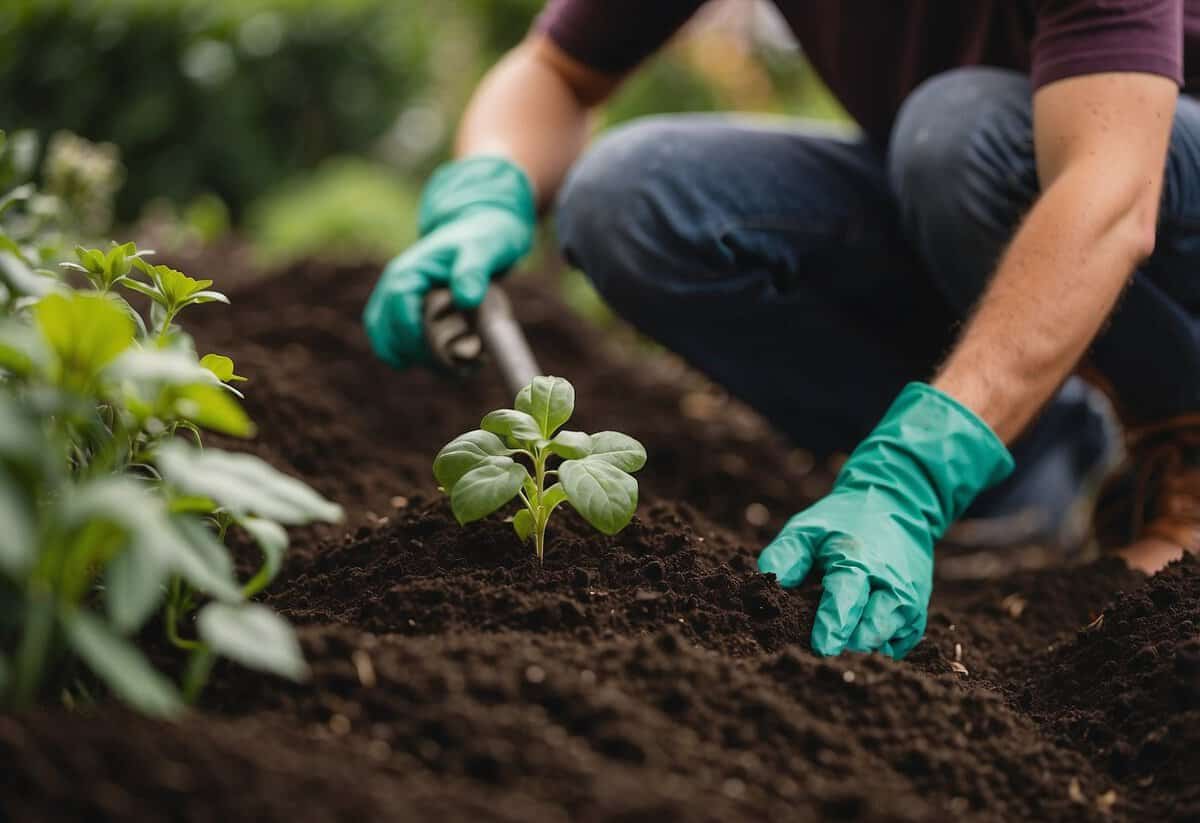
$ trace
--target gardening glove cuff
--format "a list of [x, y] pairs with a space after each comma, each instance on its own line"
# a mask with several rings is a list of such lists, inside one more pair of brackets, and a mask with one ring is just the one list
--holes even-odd
[[834, 489], [872, 490], [887, 489], [898, 492], [905, 509], [921, 516], [931, 537], [936, 542], [982, 491], [1006, 478], [1013, 471], [1013, 459], [1004, 444], [976, 414], [949, 395], [923, 382], [908, 383], [869, 437], [860, 444], [840, 471]]
[[504, 158], [493, 156], [475, 156], [442, 165], [435, 171], [423, 192], [418, 213], [419, 234], [424, 237], [442, 225], [484, 209], [501, 209], [511, 214], [532, 233], [536, 223], [536, 209], [533, 189], [528, 177], [519, 167]]

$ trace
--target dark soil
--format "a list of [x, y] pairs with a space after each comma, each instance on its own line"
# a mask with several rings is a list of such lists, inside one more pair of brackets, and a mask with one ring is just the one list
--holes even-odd
[[266, 599], [300, 625], [314, 680], [301, 687], [220, 665], [202, 710], [174, 725], [153, 722], [107, 708], [85, 717], [52, 708], [0, 721], [0, 767], [6, 773], [2, 819], [23, 820], [821, 820], [1198, 820], [1200, 808], [1200, 560], [1189, 560], [1148, 581], [1109, 559], [1081, 568], [1025, 572], [982, 582], [943, 581], [935, 591], [927, 639], [901, 664], [877, 656], [817, 659], [807, 645], [819, 589], [785, 592], [755, 570], [754, 555], [783, 519], [826, 487], [829, 474], [668, 356], [615, 343], [568, 316], [533, 283], [514, 282], [517, 307], [546, 370], [572, 378], [579, 395], [578, 427], [626, 430], [647, 444], [639, 517], [617, 537], [600, 539], [569, 513], [553, 526], [545, 565], [539, 568], [499, 516], [460, 530], [434, 486], [428, 467], [438, 447], [510, 399], [490, 375], [459, 385], [422, 373], [395, 374], [370, 359], [357, 317], [375, 271], [314, 265], [287, 272], [285, 279], [232, 289], [234, 308], [201, 317], [200, 349], [230, 353], [248, 376], [248, 404], [263, 433], [248, 447], [348, 506], [348, 525], [297, 532], [287, 568]]

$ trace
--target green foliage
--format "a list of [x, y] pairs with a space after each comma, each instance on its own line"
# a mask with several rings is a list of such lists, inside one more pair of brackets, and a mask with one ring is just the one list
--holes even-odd
[[[575, 393], [571, 383], [559, 377], [539, 376], [517, 394], [513, 409], [494, 410], [483, 418], [480, 429], [458, 436], [440, 451], [433, 464], [434, 477], [450, 497], [452, 510], [461, 525], [485, 517], [519, 496], [524, 506], [512, 519], [514, 530], [523, 542], [533, 537], [539, 563], [543, 557], [545, 530], [550, 516], [560, 504], [569, 503], [594, 527], [605, 534], [616, 534], [628, 524], [637, 507], [638, 486], [631, 474], [644, 466], [647, 454], [639, 442], [625, 434], [605, 430], [594, 435], [561, 429], [574, 411]], [[551, 469], [550, 458], [562, 460]], [[546, 486], [553, 475], [560, 481]]]
[[138, 174], [128, 181], [118, 201], [120, 215], [129, 220], [152, 197], [164, 196], [183, 203], [208, 191], [216, 194], [239, 215], [249, 201], [290, 175], [336, 153], [363, 151], [388, 131], [404, 107], [420, 96], [431, 81], [430, 57], [445, 10], [414, 0], [247, 0], [113, 0], [99, 3], [74, 0], [8, 0], [0, 6], [0, 122], [23, 123], [45, 134], [60, 128], [117, 144], [126, 155], [139, 157]]
[[331, 158], [314, 171], [296, 176], [254, 203], [247, 216], [247, 232], [264, 264], [281, 264], [298, 257], [317, 256], [389, 257], [416, 238], [418, 189], [386, 165], [355, 158]]
[[[218, 654], [260, 670], [300, 679], [306, 671], [295, 636], [284, 621], [264, 606], [246, 602], [278, 573], [288, 541], [283, 526], [341, 518], [340, 508], [254, 457], [189, 446], [183, 438], [199, 441], [203, 429], [246, 437], [254, 430], [230, 383], [242, 381], [231, 359], [215, 353], [198, 359], [192, 339], [177, 322], [182, 313], [208, 302], [229, 302], [211, 283], [150, 262], [132, 243], [100, 249], [79, 245], [63, 267], [42, 268], [51, 247], [26, 221], [25, 204], [39, 199], [55, 210], [59, 200], [28, 189], [14, 199], [8, 188], [10, 211], [0, 218], [0, 249], [16, 273], [0, 282], [0, 523], [0, 672], [0, 702], [17, 708], [81, 681], [80, 663], [124, 701], [146, 713], [169, 716], [195, 698]], [[180, 686], [152, 667], [137, 647], [136, 636], [159, 613], [168, 640], [189, 656]], [[230, 527], [243, 529], [262, 550], [262, 566], [246, 581], [239, 580], [224, 539]], [[131, 294], [150, 298], [149, 323], [125, 298]], [[23, 161], [10, 155], [0, 137], [0, 169], [15, 170]], [[56, 276], [56, 271], [75, 271], [86, 284], [78, 290]], [[61, 221], [52, 230], [66, 237], [70, 227]], [[23, 175], [9, 171], [9, 184]]]

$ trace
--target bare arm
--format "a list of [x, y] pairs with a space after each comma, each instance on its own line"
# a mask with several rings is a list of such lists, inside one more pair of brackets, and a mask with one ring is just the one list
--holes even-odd
[[460, 157], [479, 154], [499, 155], [507, 158], [522, 168], [532, 181], [540, 207], [544, 207], [553, 197], [568, 170], [585, 145], [589, 129], [589, 111], [609, 97], [619, 83], [619, 78], [598, 73], [566, 55], [545, 36], [536, 33], [507, 55], [486, 75], [468, 106], [457, 135], [456, 154]]
[[1166, 153], [1178, 91], [1172, 80], [1147, 74], [1107, 73], [1060, 80], [1039, 90], [1034, 96], [1034, 125], [1038, 170], [1043, 193], [1015, 236], [965, 332], [936, 379], [934, 384], [975, 411], [1007, 443], [1017, 436], [1070, 373], [1099, 330], [1133, 271], [1153, 250]]

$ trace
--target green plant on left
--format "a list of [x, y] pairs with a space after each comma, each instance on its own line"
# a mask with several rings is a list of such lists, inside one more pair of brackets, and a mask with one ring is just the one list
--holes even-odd
[[[61, 268], [83, 281], [77, 289], [47, 264], [59, 254], [55, 243], [71, 231], [59, 223], [53, 235], [36, 230], [36, 210], [54, 205], [11, 171], [17, 165], [0, 134], [0, 208], [0, 524], [0, 695], [8, 707], [23, 708], [41, 695], [58, 694], [73, 702], [90, 695], [95, 680], [84, 673], [81, 663], [116, 696], [148, 714], [172, 714], [197, 697], [218, 655], [250, 667], [300, 680], [307, 671], [292, 627], [268, 607], [250, 601], [279, 571], [288, 541], [284, 526], [341, 519], [341, 508], [255, 457], [200, 447], [203, 430], [244, 438], [254, 432], [232, 383], [243, 381], [230, 358], [215, 353], [200, 357], [179, 318], [195, 305], [229, 301], [208, 282], [147, 261], [148, 254], [129, 243], [94, 249], [81, 245]], [[150, 665], [134, 639], [154, 615], [161, 614], [166, 640], [187, 657], [180, 684]], [[260, 566], [247, 580], [238, 580], [225, 539], [235, 528], [249, 537], [261, 552]], [[149, 299], [148, 320], [125, 297], [135, 294]]]

